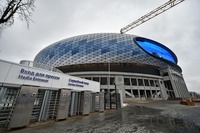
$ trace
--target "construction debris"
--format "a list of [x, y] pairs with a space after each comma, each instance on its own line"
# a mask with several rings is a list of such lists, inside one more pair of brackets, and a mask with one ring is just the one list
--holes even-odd
[[186, 105], [189, 106], [195, 106], [195, 105], [191, 98], [183, 98], [180, 100], [180, 104]]

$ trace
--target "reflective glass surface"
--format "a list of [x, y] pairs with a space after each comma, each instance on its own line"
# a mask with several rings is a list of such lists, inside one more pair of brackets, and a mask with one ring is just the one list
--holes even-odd
[[[133, 41], [136, 36], [128, 34], [110, 33], [97, 33], [95, 34], [91, 34], [81, 35], [65, 39], [54, 43], [48, 46], [39, 52], [36, 56], [34, 60], [34, 67], [37, 67], [45, 69], [51, 70], [55, 67], [63, 66], [68, 65], [82, 64], [99, 63], [104, 63], [108, 62], [112, 63], [133, 63], [146, 64], [156, 66], [163, 68], [169, 65], [165, 62], [159, 59], [152, 56], [147, 53]], [[170, 56], [165, 50], [164, 53], [168, 54], [165, 58]], [[154, 49], [157, 50], [156, 46]]]
[[170, 51], [166, 49], [160, 44], [151, 40], [143, 38], [138, 37], [137, 39], [136, 37], [136, 42], [147, 52], [151, 54], [160, 58], [161, 58], [165, 59], [174, 63], [176, 63], [176, 62], [173, 56]]

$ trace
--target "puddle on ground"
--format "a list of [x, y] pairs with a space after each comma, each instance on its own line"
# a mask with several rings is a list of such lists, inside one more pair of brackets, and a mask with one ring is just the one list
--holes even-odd
[[[102, 116], [92, 118], [93, 119], [89, 122], [82, 120], [84, 121], [84, 125], [80, 124], [76, 125], [82, 128], [77, 128], [66, 130], [69, 132], [93, 133], [147, 133], [200, 133], [200, 128], [192, 123], [190, 123], [181, 119], [177, 119], [169, 117], [164, 117], [160, 115], [161, 110], [157, 110], [144, 107], [136, 106], [131, 106], [123, 109], [110, 112], [106, 112], [102, 114], [99, 114]], [[87, 118], [88, 120], [91, 119], [91, 118]]]
[[200, 133], [200, 127], [196, 126], [194, 123], [185, 121], [186, 120], [169, 117], [165, 117], [160, 115], [160, 110], [151, 109], [146, 107], [138, 106], [131, 106], [126, 108], [122, 111], [122, 119], [124, 123], [128, 124], [135, 123], [140, 127], [144, 127], [147, 132], [158, 132], [181, 133]]
[[181, 119], [179, 119], [168, 117], [161, 116], [161, 110], [146, 108], [147, 107], [133, 106], [128, 106], [124, 108], [119, 110], [108, 110], [102, 113], [94, 113], [87, 116], [68, 119], [65, 121], [60, 121], [50, 125], [45, 125], [34, 128], [27, 128], [23, 130], [19, 130], [14, 133], [36, 133], [34, 132], [41, 133], [200, 133], [200, 127], [197, 126], [193, 123], [188, 122]]

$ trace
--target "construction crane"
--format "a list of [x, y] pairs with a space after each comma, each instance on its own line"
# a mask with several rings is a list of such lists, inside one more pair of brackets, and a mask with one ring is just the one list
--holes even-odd
[[170, 0], [168, 1], [162, 5], [155, 9], [145, 15], [141, 17], [135, 21], [126, 26], [120, 30], [120, 33], [123, 34], [132, 29], [149, 20], [160, 14], [173, 7], [184, 1], [185, 0]]

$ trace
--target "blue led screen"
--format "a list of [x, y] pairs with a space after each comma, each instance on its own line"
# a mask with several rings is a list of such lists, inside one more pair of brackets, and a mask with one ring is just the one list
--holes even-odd
[[138, 37], [137, 36], [136, 41], [144, 50], [150, 54], [151, 54], [160, 58], [161, 58], [165, 59], [174, 63], [178, 63], [177, 62], [174, 58], [171, 52], [165, 48], [160, 44], [156, 42], [145, 38]]

